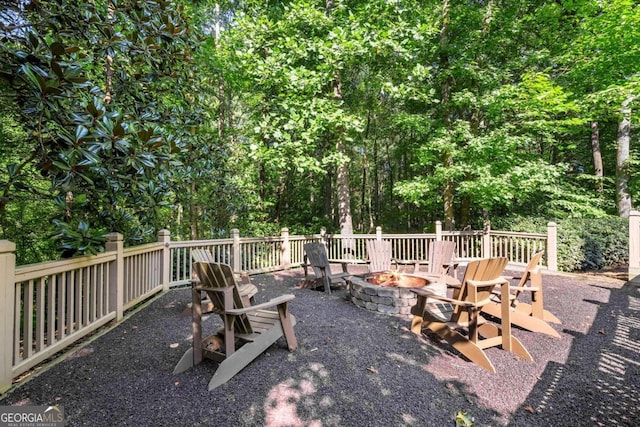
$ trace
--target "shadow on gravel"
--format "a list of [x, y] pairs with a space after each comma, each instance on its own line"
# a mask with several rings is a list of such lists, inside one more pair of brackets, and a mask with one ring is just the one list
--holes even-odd
[[[64, 408], [67, 426], [278, 426], [322, 427], [340, 426], [454, 426], [458, 410], [474, 416], [476, 426], [524, 425], [528, 426], [599, 425], [640, 425], [639, 397], [640, 373], [640, 296], [638, 287], [604, 288], [571, 278], [550, 277], [544, 282], [548, 291], [545, 303], [553, 313], [562, 313], [561, 340], [520, 330], [514, 331], [534, 356], [534, 362], [521, 360], [498, 348], [486, 350], [499, 371], [494, 375], [477, 367], [435, 339], [425, 336], [418, 338], [409, 331], [410, 320], [368, 312], [346, 301], [344, 288], [331, 295], [296, 287], [303, 275], [301, 270], [253, 276], [260, 302], [287, 292], [297, 295], [290, 307], [298, 322], [295, 329], [300, 347], [290, 354], [282, 338], [228, 382], [210, 393], [206, 387], [217, 365], [206, 362], [176, 376], [172, 368], [191, 344], [191, 317], [182, 315], [191, 299], [189, 288], [177, 289], [164, 294], [119, 325], [0, 398], [0, 405], [58, 405]], [[222, 325], [216, 315], [206, 320], [205, 334]]]
[[597, 314], [586, 334], [567, 330], [563, 331], [575, 337], [566, 363], [549, 362], [536, 385], [520, 409], [514, 413], [509, 425], [535, 426], [584, 425], [609, 426], [620, 425], [640, 425], [640, 287], [628, 283], [618, 289], [610, 289], [610, 301], [604, 302], [586, 299], [582, 300], [597, 306]]

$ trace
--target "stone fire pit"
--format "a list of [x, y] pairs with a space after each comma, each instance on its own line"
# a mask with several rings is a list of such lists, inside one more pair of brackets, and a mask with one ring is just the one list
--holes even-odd
[[395, 272], [384, 271], [382, 272], [368, 273], [361, 277], [354, 276], [350, 280], [350, 285], [351, 301], [357, 306], [368, 310], [386, 314], [400, 315], [405, 318], [411, 318], [410, 308], [417, 303], [417, 296], [409, 289], [425, 287], [431, 283], [429, 279], [417, 276]]

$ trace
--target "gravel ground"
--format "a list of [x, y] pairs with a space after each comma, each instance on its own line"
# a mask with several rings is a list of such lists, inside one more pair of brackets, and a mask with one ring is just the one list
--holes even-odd
[[[430, 335], [418, 337], [410, 333], [408, 320], [363, 310], [346, 301], [346, 289], [336, 289], [332, 296], [309, 289], [298, 289], [303, 272], [299, 269], [251, 278], [259, 288], [258, 302], [285, 292], [297, 295], [290, 307], [298, 322], [295, 328], [300, 347], [290, 354], [282, 338], [226, 384], [209, 393], [206, 386], [217, 365], [209, 360], [186, 372], [174, 376], [171, 371], [190, 344], [190, 317], [183, 314], [190, 299], [190, 289], [171, 290], [97, 339], [92, 340], [60, 362], [33, 375], [0, 399], [0, 405], [62, 405], [68, 426], [454, 426], [458, 411], [473, 417], [476, 426], [533, 426], [640, 425], [640, 288], [622, 281], [592, 276], [545, 275], [545, 306], [564, 322], [554, 326], [561, 336], [560, 340], [515, 328], [514, 333], [528, 349], [535, 360], [530, 363], [496, 347], [486, 350], [498, 372], [494, 375], [479, 368]], [[212, 329], [222, 325], [217, 317], [208, 317], [205, 328]]]

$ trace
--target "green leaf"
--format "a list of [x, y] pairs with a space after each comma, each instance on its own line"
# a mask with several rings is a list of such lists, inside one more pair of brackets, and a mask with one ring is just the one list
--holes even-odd
[[52, 54], [56, 56], [60, 56], [65, 54], [65, 49], [63, 45], [58, 41], [52, 43], [49, 47]]
[[470, 414], [466, 412], [458, 411], [455, 417], [455, 419], [456, 427], [470, 427], [474, 425], [474, 419]]

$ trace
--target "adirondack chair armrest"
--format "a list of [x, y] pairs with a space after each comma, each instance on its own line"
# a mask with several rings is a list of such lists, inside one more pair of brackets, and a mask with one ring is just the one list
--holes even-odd
[[431, 289], [421, 288], [412, 288], [411, 291], [419, 296], [431, 297], [431, 296], [435, 295], [433, 291]]
[[264, 303], [259, 304], [244, 308], [238, 309], [231, 309], [225, 310], [225, 314], [236, 315], [246, 314], [255, 311], [274, 307], [280, 305], [285, 304], [294, 299], [295, 299], [295, 295], [291, 294], [286, 294], [279, 297], [270, 300]]
[[438, 295], [427, 289], [418, 288], [416, 289], [411, 289], [411, 291], [415, 293], [420, 297], [434, 299], [445, 302], [465, 307], [473, 307], [479, 305], [468, 301], [463, 301], [456, 299], [451, 298], [444, 296]]
[[[342, 272], [347, 273], [348, 273], [348, 269], [347, 268], [348, 264], [354, 264], [358, 263], [358, 260], [348, 260], [332, 259], [328, 259], [329, 264], [341, 264]], [[326, 268], [326, 266], [317, 266], [315, 267], [323, 269], [323, 272]]]
[[467, 280], [467, 284], [474, 287], [486, 286], [497, 285], [501, 285], [505, 283], [508, 283], [508, 280], [503, 277], [498, 277], [498, 278], [491, 280], [482, 281], [476, 280]]
[[513, 286], [509, 289], [516, 291], [521, 291], [536, 292], [540, 290], [540, 288], [536, 286]]
[[341, 262], [341, 266], [343, 273], [348, 273], [347, 264], [349, 263], [345, 262]]

